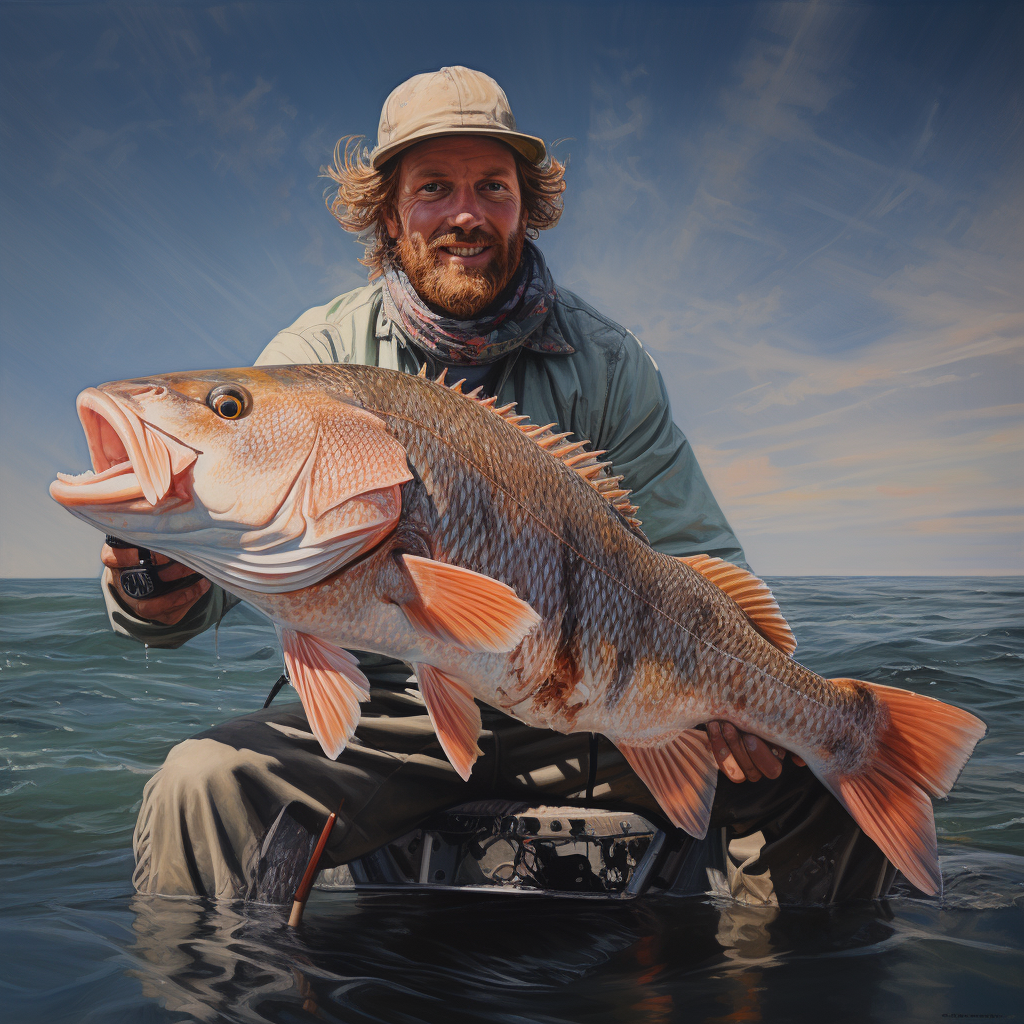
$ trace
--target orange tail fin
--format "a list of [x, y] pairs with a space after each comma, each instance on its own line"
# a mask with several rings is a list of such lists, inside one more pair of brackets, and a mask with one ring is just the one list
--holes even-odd
[[987, 727], [979, 719], [965, 711], [913, 692], [857, 680], [839, 678], [830, 681], [840, 687], [868, 688], [888, 713], [871, 763], [856, 774], [823, 773], [822, 778], [868, 836], [900, 871], [918, 888], [929, 894], [941, 893], [942, 882], [938, 864], [934, 818], [929, 796], [944, 797], [950, 790]]

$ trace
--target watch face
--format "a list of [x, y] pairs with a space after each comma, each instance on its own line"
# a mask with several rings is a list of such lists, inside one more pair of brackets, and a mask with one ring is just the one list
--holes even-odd
[[153, 594], [156, 588], [156, 584], [149, 567], [142, 566], [135, 568], [121, 569], [120, 581], [123, 591], [130, 597], [137, 600], [143, 599]]

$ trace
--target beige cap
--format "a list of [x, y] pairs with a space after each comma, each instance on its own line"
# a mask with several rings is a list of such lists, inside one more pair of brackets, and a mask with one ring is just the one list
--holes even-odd
[[378, 132], [378, 144], [371, 154], [371, 163], [375, 169], [388, 159], [420, 141], [437, 136], [472, 134], [494, 137], [508, 144], [533, 163], [540, 164], [546, 157], [544, 140], [516, 131], [516, 123], [504, 92], [493, 79], [483, 73], [459, 66], [414, 76], [393, 90], [383, 105]]

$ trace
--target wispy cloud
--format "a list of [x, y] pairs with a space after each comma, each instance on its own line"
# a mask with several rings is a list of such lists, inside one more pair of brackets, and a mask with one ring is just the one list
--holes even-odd
[[296, 115], [296, 109], [275, 91], [271, 82], [257, 75], [251, 87], [240, 87], [225, 76], [218, 78], [208, 75], [182, 97], [185, 105], [193, 109], [199, 124], [211, 126], [216, 136], [216, 144], [204, 151], [212, 158], [215, 169], [232, 172], [248, 188], [254, 191], [259, 189], [268, 168], [277, 164], [291, 143], [289, 128]]
[[[987, 174], [983, 189], [968, 179], [932, 178], [927, 168], [942, 165], [935, 148], [973, 126], [950, 124], [936, 99], [922, 106], [917, 132], [885, 162], [868, 136], [859, 152], [852, 130], [837, 144], [831, 113], [859, 84], [841, 40], [855, 38], [866, 12], [811, 4], [762, 8], [762, 18], [718, 98], [716, 119], [679, 148], [677, 166], [644, 167], [634, 141], [669, 115], [648, 92], [642, 64], [622, 57], [596, 85], [584, 189], [574, 226], [590, 233], [570, 271], [577, 286], [636, 330], [656, 356], [672, 392], [677, 418], [691, 436], [708, 476], [755, 563], [766, 572], [832, 571], [839, 536], [844, 558], [879, 532], [902, 539], [902, 548], [883, 543], [885, 570], [879, 570], [865, 549], [844, 571], [943, 572], [934, 538], [970, 537], [974, 570], [1023, 571], [1019, 543], [1006, 560], [1008, 535], [1019, 526], [1019, 466], [1024, 455], [1021, 409], [1010, 390], [1024, 358], [1024, 237], [1019, 166]], [[802, 539], [807, 547], [795, 565], [789, 537]]]

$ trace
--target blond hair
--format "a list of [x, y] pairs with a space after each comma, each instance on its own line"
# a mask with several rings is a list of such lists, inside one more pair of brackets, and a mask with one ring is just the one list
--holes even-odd
[[[376, 169], [372, 167], [367, 149], [360, 147], [363, 136], [346, 136], [335, 145], [333, 165], [322, 169], [322, 174], [335, 182], [338, 188], [328, 190], [325, 200], [330, 212], [345, 230], [358, 234], [367, 251], [359, 261], [370, 269], [370, 281], [380, 276], [388, 263], [392, 262], [395, 243], [389, 236], [384, 218], [386, 212], [394, 210], [401, 162], [400, 154]], [[538, 238], [539, 231], [554, 227], [562, 214], [563, 203], [565, 164], [552, 157], [540, 165], [533, 164], [514, 150], [516, 165], [523, 205], [528, 215], [526, 233], [532, 239]]]

